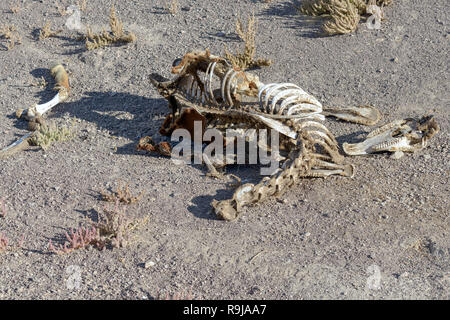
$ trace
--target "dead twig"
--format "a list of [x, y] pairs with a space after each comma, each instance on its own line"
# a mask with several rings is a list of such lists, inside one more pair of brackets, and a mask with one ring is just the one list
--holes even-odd
[[54, 37], [56, 36], [63, 31], [62, 29], [58, 30], [55, 31], [51, 30], [51, 22], [47, 22], [44, 26], [40, 31], [39, 36], [39, 40], [42, 40], [50, 37]]
[[114, 202], [118, 201], [122, 203], [129, 204], [139, 201], [141, 199], [145, 192], [144, 191], [142, 192], [137, 196], [136, 197], [132, 195], [129, 189], [129, 185], [128, 183], [123, 186], [120, 182], [119, 182], [117, 187], [115, 191], [108, 193], [104, 191], [100, 191], [102, 198], [102, 200], [110, 202]]
[[273, 62], [269, 59], [254, 59], [256, 50], [255, 43], [255, 38], [257, 30], [257, 21], [253, 13], [252, 15], [248, 17], [247, 26], [246, 28], [239, 16], [236, 22], [236, 32], [239, 37], [244, 43], [244, 48], [242, 52], [237, 51], [236, 54], [231, 53], [225, 45], [225, 55], [228, 60], [232, 63], [233, 67], [238, 68], [242, 70], [258, 67], [264, 66], [268, 66]]
[[135, 34], [131, 32], [126, 33], [123, 29], [123, 24], [121, 20], [117, 18], [114, 5], [112, 5], [110, 12], [110, 20], [109, 22], [111, 31], [109, 32], [104, 30], [98, 34], [93, 33], [90, 27], [87, 27], [87, 32], [84, 38], [86, 42], [86, 46], [87, 50], [92, 50], [104, 47], [112, 44], [121, 43], [128, 43], [133, 42], [137, 39]]

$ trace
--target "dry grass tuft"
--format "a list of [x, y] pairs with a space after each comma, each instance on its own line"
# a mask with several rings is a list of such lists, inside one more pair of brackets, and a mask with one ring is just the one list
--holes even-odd
[[9, 245], [9, 239], [2, 233], [0, 233], [0, 253], [6, 251], [8, 249]]
[[92, 50], [108, 46], [109, 45], [117, 43], [128, 43], [136, 41], [136, 37], [132, 32], [126, 33], [123, 30], [123, 22], [116, 17], [115, 8], [113, 4], [110, 11], [110, 23], [109, 21], [111, 31], [109, 32], [104, 30], [99, 34], [94, 34], [91, 29], [87, 26], [87, 33], [85, 37], [86, 43], [86, 47], [88, 50]]
[[126, 208], [119, 205], [119, 201], [116, 201], [113, 209], [104, 208], [103, 211], [98, 213], [98, 221], [94, 225], [99, 232], [99, 236], [105, 243], [110, 245], [115, 248], [128, 246], [130, 239], [130, 233], [141, 225], [147, 223], [148, 217], [141, 220], [131, 219], [126, 213]]
[[168, 2], [166, 8], [169, 13], [173, 15], [175, 15], [179, 10], [179, 4], [178, 0], [170, 0], [172, 1]]
[[330, 17], [328, 21], [324, 23], [323, 28], [324, 32], [329, 35], [350, 33], [356, 30], [361, 17], [361, 16], [370, 14], [367, 9], [368, 9], [370, 5], [376, 5], [382, 7], [392, 4], [392, 0], [303, 0], [301, 7], [297, 9], [304, 14], [314, 16], [325, 16]]
[[74, 134], [73, 133], [73, 124], [71, 128], [65, 127], [67, 126], [59, 127], [54, 123], [47, 125], [42, 122], [36, 122], [36, 132], [30, 140], [31, 144], [40, 147], [44, 150], [48, 149], [52, 143], [57, 142], [67, 141], [73, 138]]
[[40, 31], [39, 36], [39, 40], [42, 40], [50, 37], [54, 37], [56, 36], [64, 30], [60, 30], [62, 29], [55, 31], [51, 30], [51, 22], [47, 22], [44, 26]]
[[134, 197], [130, 192], [128, 183], [123, 186], [122, 186], [121, 182], [118, 182], [118, 185], [116, 191], [115, 191], [108, 193], [103, 190], [100, 193], [102, 197], [102, 200], [110, 202], [114, 202], [118, 201], [122, 203], [129, 204], [139, 201], [141, 199], [145, 192], [144, 191], [140, 193], [137, 197]]
[[48, 83], [42, 75], [39, 79], [31, 83], [32, 86], [36, 87], [43, 88], [47, 87]]
[[77, 4], [81, 11], [84, 12], [86, 11], [87, 7], [87, 0], [80, 0], [82, 1], [78, 1]]
[[23, 247], [24, 241], [24, 237], [23, 235], [20, 241], [18, 241], [17, 245], [13, 246], [12, 247], [11, 242], [8, 237], [4, 236], [6, 235], [2, 233], [0, 233], [0, 253], [7, 251], [11, 251], [24, 248]]
[[303, 0], [302, 3], [301, 7], [297, 9], [302, 13], [306, 15], [314, 16], [318, 16], [326, 14], [329, 14], [329, 8], [328, 10], [329, 0]]
[[69, 235], [69, 233], [65, 232], [66, 239], [67, 241], [61, 246], [56, 245], [55, 247], [50, 239], [49, 243], [49, 250], [54, 253], [57, 254], [69, 253], [75, 250], [92, 246], [102, 249], [104, 248], [104, 244], [101, 240], [98, 234], [98, 230], [94, 227], [80, 227], [76, 230], [72, 230]]
[[357, 7], [353, 4], [352, 0], [330, 0], [330, 5], [329, 7], [331, 20], [327, 21], [323, 26], [323, 30], [329, 35], [336, 34], [344, 34], [354, 32], [357, 28], [360, 18], [359, 12]]
[[20, 12], [22, 8], [20, 3], [18, 2], [20, 1], [16, 1], [15, 5], [12, 5], [10, 8], [11, 13], [12, 13], [16, 14]]
[[264, 66], [268, 66], [273, 62], [268, 59], [259, 59], [255, 60], [254, 58], [256, 50], [255, 45], [255, 38], [257, 30], [257, 21], [253, 13], [252, 15], [248, 17], [247, 27], [246, 29], [242, 21], [239, 16], [236, 22], [236, 32], [241, 40], [244, 41], [244, 49], [242, 52], [238, 52], [237, 51], [235, 55], [228, 51], [227, 47], [225, 47], [225, 55], [227, 59], [231, 62], [234, 67], [243, 70], [258, 67]]
[[0, 39], [4, 39], [8, 41], [6, 46], [7, 50], [12, 50], [15, 46], [16, 44], [20, 44], [22, 43], [22, 39], [14, 25], [8, 25], [0, 28]]
[[148, 217], [140, 220], [132, 219], [126, 214], [125, 207], [121, 207], [117, 200], [113, 209], [104, 208], [102, 212], [97, 212], [97, 222], [90, 222], [90, 227], [80, 227], [76, 230], [73, 230], [69, 233], [65, 233], [66, 240], [63, 245], [55, 246], [50, 239], [49, 244], [49, 250], [56, 254], [72, 253], [75, 250], [92, 247], [102, 250], [108, 248], [115, 248], [124, 247], [129, 244], [131, 237], [131, 232], [139, 227], [139, 226], [148, 222]]

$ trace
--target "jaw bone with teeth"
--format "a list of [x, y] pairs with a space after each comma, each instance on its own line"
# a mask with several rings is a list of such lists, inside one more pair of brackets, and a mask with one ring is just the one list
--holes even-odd
[[373, 153], [386, 151], [393, 152], [413, 152], [424, 148], [432, 137], [439, 132], [439, 127], [432, 116], [426, 116], [419, 120], [411, 119], [398, 120], [380, 127], [369, 133], [364, 141], [354, 144], [344, 143], [343, 148], [344, 152], [349, 155], [363, 155]]

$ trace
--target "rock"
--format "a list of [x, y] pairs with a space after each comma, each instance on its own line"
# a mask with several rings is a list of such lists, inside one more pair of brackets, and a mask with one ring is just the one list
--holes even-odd
[[148, 261], [144, 263], [144, 268], [147, 269], [151, 268], [151, 267], [155, 266], [156, 263], [152, 261]]
[[390, 157], [392, 159], [397, 160], [404, 156], [404, 152], [400, 151], [397, 151], [393, 153]]

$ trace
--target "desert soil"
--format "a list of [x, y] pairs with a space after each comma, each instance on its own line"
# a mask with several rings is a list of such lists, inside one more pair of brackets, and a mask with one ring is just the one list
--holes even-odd
[[[53, 0], [27, 1], [0, 1], [1, 25], [15, 25], [23, 42], [6, 51], [6, 40], [0, 40], [0, 146], [6, 146], [27, 132], [25, 120], [15, 119], [15, 110], [47, 101], [54, 95], [53, 82], [48, 69], [54, 61], [62, 62], [70, 73], [72, 92], [68, 101], [54, 108], [47, 116], [48, 120], [67, 126], [74, 124], [75, 137], [70, 141], [54, 144], [46, 152], [36, 147], [0, 161], [0, 196], [5, 202], [6, 216], [0, 219], [0, 232], [9, 238], [12, 249], [0, 254], [0, 299], [155, 299], [178, 295], [202, 299], [448, 299], [450, 281], [449, 194], [449, 99], [450, 85], [448, 52], [450, 48], [449, 6], [447, 1], [397, 0], [387, 9], [381, 30], [369, 30], [362, 22], [355, 34], [327, 37], [319, 35], [320, 20], [299, 15], [290, 1], [237, 1], [179, 0], [180, 8], [174, 16], [166, 11], [167, 1], [114, 1], [117, 15], [123, 20], [125, 29], [137, 34], [136, 43], [87, 51], [75, 32], [64, 27], [67, 16], [60, 16]], [[172, 61], [193, 49], [210, 49], [212, 53], [223, 54], [224, 45], [232, 49], [241, 45], [233, 30], [239, 13], [243, 18], [253, 11], [258, 19], [257, 56], [274, 60], [274, 65], [256, 72], [264, 82], [293, 82], [315, 96], [326, 106], [373, 105], [382, 112], [381, 125], [393, 120], [433, 113], [442, 130], [425, 149], [397, 160], [390, 159], [389, 154], [346, 158], [357, 167], [354, 178], [305, 179], [281, 197], [247, 209], [236, 222], [217, 220], [210, 206], [211, 200], [231, 197], [225, 182], [207, 177], [205, 168], [197, 165], [175, 166], [169, 159], [136, 151], [135, 147], [140, 137], [156, 134], [167, 111], [167, 104], [150, 85], [148, 78], [153, 71], [169, 77]], [[133, 193], [146, 192], [141, 200], [127, 207], [127, 214], [138, 219], [148, 217], [148, 221], [133, 233], [133, 240], [126, 248], [78, 250], [64, 255], [53, 255], [48, 248], [49, 240], [61, 245], [65, 232], [82, 224], [107, 204], [99, 199], [99, 190], [117, 187], [118, 181], [128, 182]], [[82, 14], [82, 23], [98, 31], [108, 27], [110, 0], [87, 0], [87, 8]], [[329, 119], [326, 123], [341, 143], [358, 141], [373, 128]], [[35, 36], [46, 21], [51, 21], [54, 29], [65, 29], [59, 36], [38, 41]], [[255, 173], [254, 168], [234, 166], [227, 171], [246, 177]], [[46, 87], [33, 86], [42, 76], [48, 83]], [[25, 236], [22, 249], [12, 248]], [[18, 3], [21, 8], [16, 14], [9, 10]]]

